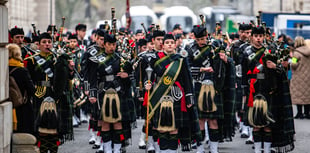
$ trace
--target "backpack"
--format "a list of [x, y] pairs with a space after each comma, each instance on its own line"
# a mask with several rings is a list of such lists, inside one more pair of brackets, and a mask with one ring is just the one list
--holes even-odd
[[22, 94], [16, 82], [14, 77], [11, 74], [17, 69], [19, 68], [17, 67], [13, 68], [9, 73], [9, 100], [12, 101], [13, 105], [14, 108], [19, 107], [21, 105], [26, 103], [27, 101], [27, 93], [25, 90], [24, 97]]

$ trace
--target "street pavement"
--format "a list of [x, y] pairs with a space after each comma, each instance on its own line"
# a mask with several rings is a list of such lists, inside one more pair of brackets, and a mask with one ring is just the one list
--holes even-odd
[[[71, 142], [68, 142], [61, 146], [60, 147], [58, 153], [95, 153], [97, 150], [92, 149], [92, 145], [87, 144], [90, 137], [87, 129], [88, 125], [84, 123], [79, 127], [74, 129], [75, 140]], [[295, 120], [296, 139], [295, 146], [295, 150], [291, 153], [309, 153], [310, 151], [309, 147], [310, 143], [310, 119], [305, 119], [301, 120], [299, 119]], [[236, 136], [234, 137], [232, 142], [225, 142], [219, 144], [219, 153], [254, 153], [254, 150], [252, 149], [252, 145], [246, 145], [245, 142], [246, 139], [240, 138], [240, 133], [236, 131]], [[132, 134], [133, 138], [131, 142], [132, 144], [126, 148], [127, 153], [145, 153], [145, 151], [138, 148], [138, 144], [142, 125], [144, 120], [137, 120], [137, 128], [132, 130]], [[196, 149], [192, 151], [187, 153], [195, 153]], [[205, 146], [206, 151], [209, 149]]]

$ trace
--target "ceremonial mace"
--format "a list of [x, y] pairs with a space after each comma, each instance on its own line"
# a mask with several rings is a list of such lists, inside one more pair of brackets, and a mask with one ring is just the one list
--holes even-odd
[[[147, 90], [147, 95], [148, 95], [147, 97], [147, 101], [146, 108], [147, 106], [146, 119], [145, 123], [146, 125], [145, 131], [146, 135], [145, 141], [146, 143], [146, 147], [145, 152], [147, 153], [148, 136], [149, 122], [149, 101], [150, 89]], [[145, 71], [146, 71], [148, 79], [148, 84], [150, 84], [151, 80], [150, 82], [151, 78], [151, 75], [153, 71], [153, 70], [150, 66], [150, 64]]]

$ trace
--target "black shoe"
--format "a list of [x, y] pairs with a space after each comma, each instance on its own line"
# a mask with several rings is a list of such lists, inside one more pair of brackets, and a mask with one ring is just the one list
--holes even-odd
[[104, 151], [103, 150], [100, 150], [96, 151], [96, 153], [104, 153]]
[[144, 146], [139, 146], [139, 149], [146, 149], [146, 145], [142, 145]]
[[300, 113], [296, 113], [298, 114], [293, 118], [298, 119], [303, 119], [304, 117], [304, 115]]
[[100, 145], [96, 145], [96, 144], [91, 148], [94, 149], [99, 149], [100, 147]]
[[225, 140], [225, 142], [232, 142], [232, 137], [227, 137], [223, 140]]
[[249, 136], [245, 134], [241, 134], [241, 138], [248, 138]]
[[307, 119], [310, 119], [310, 114], [304, 114], [303, 117]]
[[89, 141], [89, 144], [95, 144], [95, 141]]
[[155, 153], [155, 150], [149, 150], [148, 153]]
[[126, 147], [122, 147], [120, 151], [122, 153], [126, 153]]
[[80, 122], [82, 123], [88, 123], [88, 121], [87, 120], [83, 120], [83, 121]]
[[191, 150], [191, 144], [189, 143], [185, 143], [187, 144], [181, 144], [181, 148], [182, 152], [192, 151]]
[[244, 143], [247, 144], [254, 144], [254, 142], [250, 140], [248, 140]]
[[197, 149], [197, 142], [193, 141], [191, 143], [191, 148], [193, 149]]

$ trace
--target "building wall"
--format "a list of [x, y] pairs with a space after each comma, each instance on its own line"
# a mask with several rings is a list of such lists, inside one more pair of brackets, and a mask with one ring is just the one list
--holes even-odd
[[50, 22], [50, 13], [51, 15], [50, 8], [51, 3], [52, 1], [53, 12], [52, 10], [52, 15], [53, 23], [55, 23], [55, 0], [10, 0], [7, 4], [9, 16], [8, 25], [9, 29], [15, 26], [22, 27], [23, 26], [26, 36], [30, 29], [32, 32], [32, 28], [31, 24], [35, 24], [38, 30], [42, 32], [46, 31], [47, 26]]
[[282, 12], [293, 13], [297, 12], [304, 13], [310, 13], [310, 0], [253, 0], [253, 11], [254, 15], [257, 15], [257, 13], [260, 9], [261, 10], [265, 12]]
[[[44, 32], [46, 32], [46, 30], [49, 24], [54, 24], [55, 24], [55, 0], [40, 0], [34, 0], [37, 5], [35, 8], [35, 9], [37, 13], [34, 18], [37, 23], [37, 28], [40, 29], [41, 33]], [[51, 1], [52, 1], [52, 23], [51, 22], [51, 12], [50, 8], [51, 4]]]
[[6, 0], [0, 0], [0, 54], [0, 106], [0, 153], [10, 153], [10, 147], [12, 128], [12, 103], [8, 101], [7, 100], [9, 96], [8, 85], [8, 52], [5, 46], [8, 41], [8, 26], [7, 28], [8, 22], [8, 8], [4, 5], [2, 4], [5, 4]]

